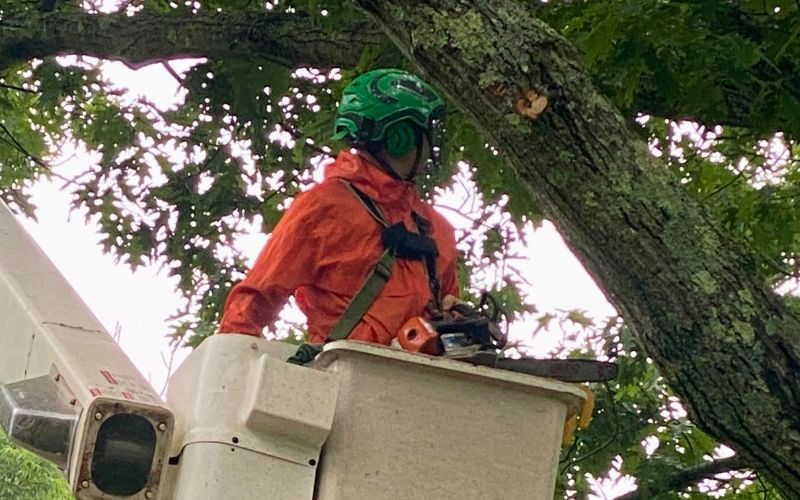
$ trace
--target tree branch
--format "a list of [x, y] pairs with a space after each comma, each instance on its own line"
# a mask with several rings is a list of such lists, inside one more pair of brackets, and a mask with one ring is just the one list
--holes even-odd
[[0, 83], [0, 88], [3, 88], [16, 91], [34, 94], [39, 94], [40, 92], [39, 91], [21, 87], [18, 86], [5, 83]]
[[669, 492], [683, 492], [685, 489], [717, 474], [742, 469], [748, 466], [739, 455], [712, 461], [690, 468], [681, 471], [669, 478], [662, 489], [654, 490], [649, 490], [645, 493], [638, 489], [615, 498], [617, 500], [642, 500], [646, 498], [654, 498], [661, 494]]
[[167, 60], [161, 62], [161, 64], [165, 69], [177, 82], [182, 88], [185, 84], [184, 80], [175, 70], [169, 63]]
[[[317, 23], [310, 17], [301, 13], [292, 14], [263, 10], [188, 13], [184, 11], [160, 12], [142, 11], [130, 17], [124, 10], [114, 14], [92, 14], [79, 10], [45, 12], [21, 9], [5, 11], [0, 26], [0, 69], [35, 58], [59, 55], [77, 54], [122, 61], [130, 67], [136, 68], [170, 59], [201, 57], [220, 59], [273, 62], [288, 67], [308, 65], [319, 68], [355, 66], [365, 46], [381, 44], [386, 39], [367, 21], [357, 21], [334, 28]], [[708, 123], [739, 126], [746, 124], [751, 114], [750, 103], [755, 96], [742, 96], [737, 89], [726, 87], [721, 89], [729, 105], [716, 110], [704, 110], [698, 113], [682, 99], [666, 99], [652, 83], [642, 82], [642, 88], [637, 91], [633, 108], [638, 111], [676, 119], [690, 119]], [[781, 121], [785, 132], [796, 135], [800, 133]]]
[[44, 161], [32, 154], [28, 152], [26, 148], [20, 143], [12, 133], [4, 124], [0, 122], [0, 128], [7, 135], [10, 140], [10, 144], [21, 153], [32, 161], [39, 166], [45, 169], [48, 169], [48, 167]]
[[124, 13], [105, 15], [74, 11], [39, 12], [34, 10], [6, 11], [0, 24], [0, 69], [35, 58], [75, 54], [121, 61], [133, 68], [172, 59], [202, 57], [213, 59], [224, 58], [230, 60], [267, 61], [290, 67], [307, 65], [319, 68], [355, 66], [365, 45], [379, 42], [383, 37], [364, 20], [334, 29], [322, 27], [308, 16], [267, 11], [203, 12], [192, 14], [181, 12], [155, 13], [144, 10], [131, 17]]

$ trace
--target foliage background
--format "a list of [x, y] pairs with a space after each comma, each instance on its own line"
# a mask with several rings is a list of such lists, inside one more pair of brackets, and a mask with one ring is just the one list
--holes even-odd
[[68, 500], [73, 498], [69, 491], [63, 478], [54, 466], [39, 459], [25, 450], [17, 448], [9, 443], [5, 435], [0, 430], [0, 498], [20, 500]]

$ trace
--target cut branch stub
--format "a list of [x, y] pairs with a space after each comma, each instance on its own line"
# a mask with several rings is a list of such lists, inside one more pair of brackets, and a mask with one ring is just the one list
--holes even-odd
[[522, 116], [532, 120], [537, 120], [548, 104], [548, 100], [546, 96], [539, 94], [536, 90], [530, 89], [520, 94], [515, 103], [515, 111]]

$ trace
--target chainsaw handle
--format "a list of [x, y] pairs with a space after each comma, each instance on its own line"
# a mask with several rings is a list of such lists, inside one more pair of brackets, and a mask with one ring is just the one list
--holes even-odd
[[439, 335], [455, 333], [462, 333], [466, 335], [474, 342], [480, 344], [482, 348], [497, 349], [502, 349], [505, 345], [506, 338], [502, 333], [497, 325], [484, 316], [471, 317], [473, 318], [457, 320], [444, 320], [432, 323]]
[[437, 333], [442, 334], [466, 332], [477, 332], [484, 328], [488, 325], [488, 319], [481, 316], [460, 320], [447, 320], [436, 322], [434, 323]]
[[[502, 349], [506, 346], [508, 338], [507, 330], [508, 322], [507, 316], [505, 312], [501, 307], [495, 297], [488, 292], [484, 291], [481, 296], [479, 307], [481, 314], [489, 320], [489, 331], [493, 346], [498, 350]], [[501, 328], [500, 324], [501, 316], [506, 325], [506, 328]]]

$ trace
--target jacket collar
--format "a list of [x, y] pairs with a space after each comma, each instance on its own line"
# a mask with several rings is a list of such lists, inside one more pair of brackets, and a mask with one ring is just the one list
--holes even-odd
[[384, 204], [403, 203], [411, 207], [419, 198], [414, 181], [405, 181], [394, 178], [377, 166], [372, 164], [363, 156], [349, 150], [341, 150], [334, 162], [326, 167], [325, 174], [325, 180], [337, 178], [349, 180], [357, 188], [376, 202]]

